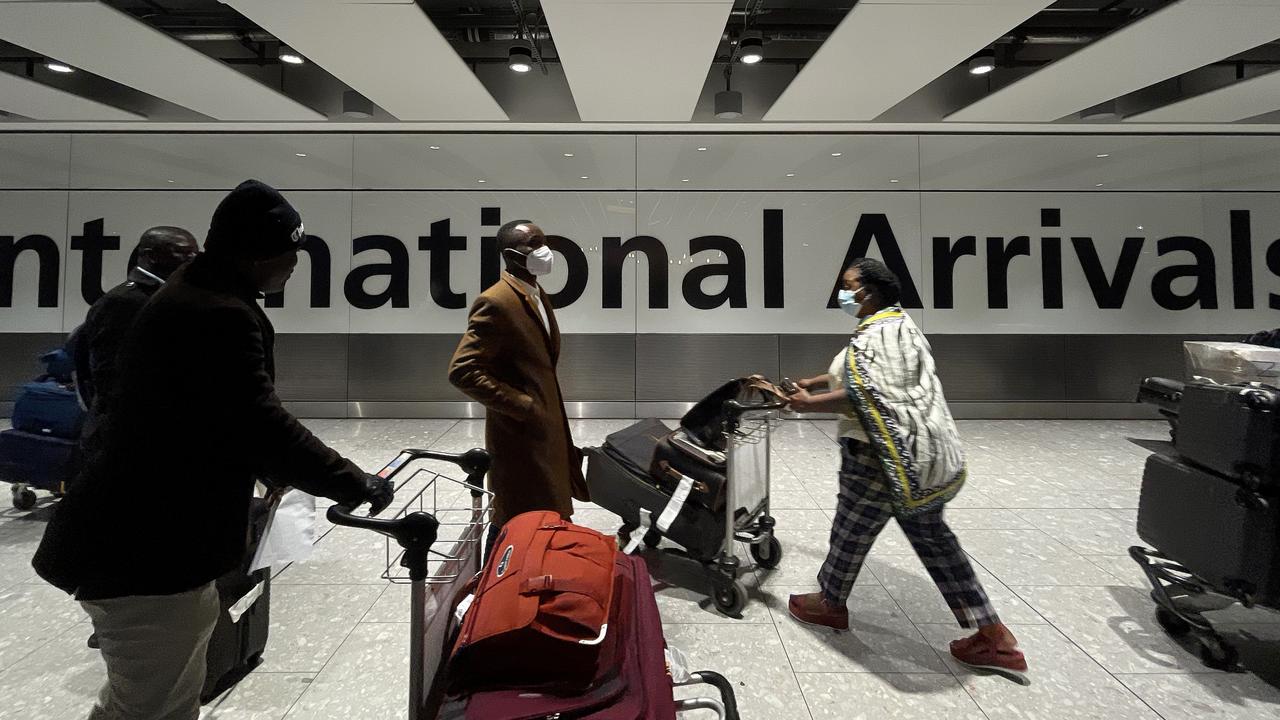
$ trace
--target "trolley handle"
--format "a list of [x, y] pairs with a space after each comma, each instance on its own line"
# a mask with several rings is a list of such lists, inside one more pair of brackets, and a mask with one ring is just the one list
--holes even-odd
[[[492, 457], [486, 449], [475, 448], [459, 454], [411, 448], [403, 450], [376, 474], [381, 477], [392, 481], [411, 461], [423, 459], [449, 462], [458, 466], [466, 475], [466, 482], [475, 487], [482, 487], [484, 476], [491, 467]], [[477, 497], [481, 494], [473, 489], [472, 496]]]
[[724, 712], [722, 717], [726, 720], [740, 720], [735, 691], [729, 680], [719, 673], [712, 671], [698, 671], [690, 674], [690, 684], [702, 683], [711, 685], [717, 689], [721, 696], [721, 703]]
[[787, 403], [780, 401], [773, 401], [758, 403], [743, 403], [737, 400], [726, 400], [723, 406], [728, 415], [734, 419], [738, 419], [745, 414], [750, 412], [780, 410], [787, 408]]

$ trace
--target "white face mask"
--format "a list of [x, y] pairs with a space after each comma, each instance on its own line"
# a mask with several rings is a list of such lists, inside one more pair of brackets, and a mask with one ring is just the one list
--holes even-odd
[[512, 252], [525, 258], [525, 269], [531, 274], [535, 276], [544, 276], [550, 273], [554, 265], [554, 254], [550, 248], [544, 245], [527, 254], [520, 253], [513, 249], [507, 248]]
[[857, 298], [857, 291], [843, 289], [838, 292], [837, 297], [838, 302], [842, 310], [848, 314], [856, 317], [861, 308], [861, 302]]

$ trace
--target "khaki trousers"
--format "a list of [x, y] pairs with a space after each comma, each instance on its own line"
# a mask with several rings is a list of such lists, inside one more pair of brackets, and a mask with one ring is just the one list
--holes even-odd
[[133, 596], [80, 603], [91, 619], [107, 669], [107, 679], [94, 708], [89, 712], [88, 720], [197, 720], [200, 709], [199, 697], [205, 680], [207, 646], [220, 612], [219, 596], [213, 582], [187, 592], [161, 596]]

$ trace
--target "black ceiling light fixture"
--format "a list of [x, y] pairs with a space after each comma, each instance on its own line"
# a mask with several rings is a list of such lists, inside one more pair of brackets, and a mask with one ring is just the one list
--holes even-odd
[[287, 45], [281, 44], [278, 50], [277, 56], [280, 62], [292, 65], [301, 65], [305, 63], [305, 58], [300, 54]]
[[364, 119], [372, 118], [373, 113], [373, 103], [356, 91], [352, 90], [346, 90], [342, 96], [342, 115], [349, 118]]
[[968, 72], [972, 75], [979, 76], [986, 75], [994, 71], [996, 64], [996, 58], [994, 50], [988, 48], [978, 53], [969, 60], [968, 67]]
[[725, 68], [726, 89], [714, 95], [714, 114], [717, 119], [737, 119], [743, 116], [743, 98], [740, 92], [732, 90], [731, 86], [732, 64], [728, 63]]
[[520, 43], [510, 47], [509, 51], [508, 64], [509, 69], [517, 73], [522, 74], [529, 73], [533, 68], [534, 62], [530, 48], [522, 43]]
[[750, 65], [757, 64], [763, 61], [764, 57], [763, 38], [758, 32], [753, 31], [749, 31], [743, 35], [739, 43], [738, 50], [738, 58], [741, 63]]

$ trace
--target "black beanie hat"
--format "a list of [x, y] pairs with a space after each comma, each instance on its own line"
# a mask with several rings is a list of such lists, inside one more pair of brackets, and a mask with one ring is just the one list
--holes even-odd
[[214, 212], [204, 246], [205, 252], [253, 260], [263, 260], [301, 249], [305, 236], [300, 215], [278, 191], [264, 183], [250, 179], [240, 184], [221, 201]]

